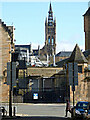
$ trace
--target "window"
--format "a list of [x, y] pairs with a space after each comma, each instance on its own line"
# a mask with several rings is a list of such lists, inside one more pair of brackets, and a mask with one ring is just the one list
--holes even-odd
[[48, 38], [48, 42], [50, 45], [50, 35]]
[[23, 79], [24, 78], [24, 74], [23, 70], [19, 70], [18, 76], [20, 80], [21, 77]]
[[50, 26], [52, 26], [52, 22], [50, 20], [49, 25]]
[[19, 70], [18, 77], [20, 79], [22, 79], [26, 77], [27, 75], [26, 71], [22, 70]]
[[81, 73], [82, 73], [82, 66], [78, 66], [78, 72]]
[[54, 40], [52, 36], [52, 46], [54, 44]]

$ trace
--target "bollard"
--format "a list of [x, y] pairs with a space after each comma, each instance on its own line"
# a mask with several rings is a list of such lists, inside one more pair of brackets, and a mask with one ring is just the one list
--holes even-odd
[[5, 109], [6, 108], [2, 107], [2, 111], [3, 115], [2, 115], [4, 118], [5, 114]]
[[0, 106], [0, 120], [1, 120], [2, 115], [2, 111]]
[[15, 116], [15, 105], [13, 108], [13, 116]]

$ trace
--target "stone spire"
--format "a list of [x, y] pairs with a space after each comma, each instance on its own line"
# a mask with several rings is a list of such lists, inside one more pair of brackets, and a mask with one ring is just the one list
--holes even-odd
[[56, 54], [56, 20], [57, 19], [53, 20], [53, 13], [52, 9], [51, 2], [50, 3], [48, 14], [48, 18], [46, 18], [45, 23], [45, 51], [47, 55], [48, 53], [48, 56], [53, 56], [53, 53], [52, 48], [54, 50], [54, 54]]
[[77, 43], [70, 57], [68, 62], [72, 62], [83, 63], [87, 63], [87, 61], [84, 55], [80, 49]]
[[50, 1], [49, 13], [48, 11], [49, 15], [48, 13], [48, 25], [51, 25], [49, 26], [53, 25], [53, 15], [51, 3]]
[[51, 3], [50, 1], [50, 6], [49, 11], [53, 12], [52, 11], [52, 8]]

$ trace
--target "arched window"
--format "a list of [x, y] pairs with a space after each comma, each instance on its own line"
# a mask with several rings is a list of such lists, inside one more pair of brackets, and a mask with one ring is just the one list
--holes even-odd
[[48, 38], [48, 44], [50, 44], [50, 35]]
[[54, 43], [54, 38], [52, 36], [52, 46]]

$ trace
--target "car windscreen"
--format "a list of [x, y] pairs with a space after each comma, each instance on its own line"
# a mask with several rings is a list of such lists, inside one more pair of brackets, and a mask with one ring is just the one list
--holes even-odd
[[87, 108], [89, 111], [90, 109], [90, 103], [88, 103]]
[[87, 104], [89, 103], [77, 103], [76, 108], [83, 108], [81, 109], [86, 108], [87, 108]]

